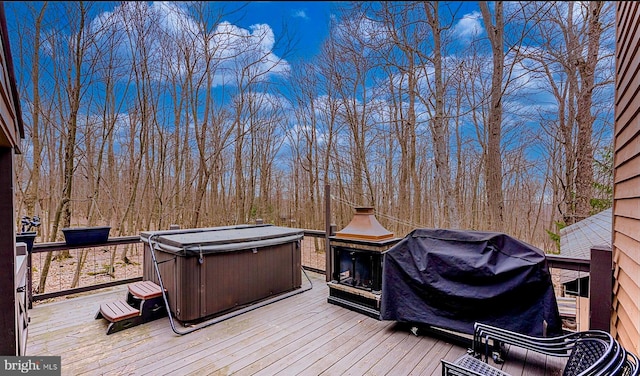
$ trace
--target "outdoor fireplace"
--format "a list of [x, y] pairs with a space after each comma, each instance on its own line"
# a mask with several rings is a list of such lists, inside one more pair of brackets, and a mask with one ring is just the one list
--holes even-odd
[[378, 319], [380, 315], [380, 299], [382, 292], [382, 278], [383, 252], [389, 249], [400, 240], [382, 226], [375, 217], [373, 207], [357, 207], [353, 218], [347, 226], [329, 239], [331, 257], [330, 268], [329, 295], [328, 302], [334, 304], [342, 306]]

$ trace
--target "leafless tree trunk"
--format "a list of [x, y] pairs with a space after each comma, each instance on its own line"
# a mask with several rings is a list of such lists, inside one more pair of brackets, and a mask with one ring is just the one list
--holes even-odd
[[[68, 46], [71, 60], [68, 62], [70, 67], [66, 72], [65, 82], [66, 86], [64, 98], [66, 105], [59, 110], [68, 110], [68, 114], [60, 114], [65, 120], [64, 163], [62, 193], [61, 198], [55, 211], [50, 241], [54, 241], [60, 224], [64, 227], [70, 226], [72, 216], [71, 199], [75, 166], [76, 135], [78, 126], [78, 115], [81, 104], [81, 96], [83, 88], [83, 68], [90, 36], [86, 34], [85, 22], [87, 21], [88, 10], [82, 1], [71, 5], [75, 7], [71, 17], [76, 24], [72, 24], [75, 30], [73, 43]], [[44, 292], [51, 258], [46, 257], [38, 287], [38, 292]]]
[[486, 159], [485, 168], [485, 178], [488, 218], [487, 229], [503, 232], [504, 224], [503, 214], [504, 206], [502, 187], [502, 167], [501, 150], [502, 128], [502, 113], [503, 79], [505, 58], [504, 53], [504, 32], [503, 1], [495, 1], [495, 23], [486, 1], [479, 3], [487, 33], [491, 46], [493, 62], [489, 112], [487, 118], [487, 146], [485, 154]]
[[597, 62], [606, 61], [607, 56], [597, 54], [608, 49], [601, 47], [601, 34], [612, 27], [608, 23], [603, 24], [603, 18], [612, 13], [613, 6], [597, 2], [578, 3], [568, 2], [548, 5], [533, 3], [528, 11], [535, 20], [537, 41], [543, 48], [528, 54], [528, 57], [537, 62], [537, 68], [546, 78], [550, 92], [557, 103], [558, 111], [550, 114], [542, 113], [542, 128], [545, 132], [542, 139], [551, 160], [549, 176], [555, 210], [551, 215], [548, 232], [558, 233], [556, 226], [569, 225], [591, 214], [591, 207], [589, 201], [593, 196], [593, 145], [601, 136], [603, 128], [594, 129], [593, 125], [600, 102], [593, 102], [598, 89], [611, 84], [612, 78], [601, 69], [599, 75], [595, 74]]
[[371, 142], [371, 131], [372, 125], [370, 103], [367, 81], [370, 70], [371, 63], [363, 53], [370, 47], [357, 38], [359, 26], [357, 22], [353, 21], [341, 25], [341, 31], [336, 35], [332, 36], [327, 43], [332, 44], [332, 50], [326, 61], [331, 67], [332, 75], [328, 77], [331, 86], [328, 90], [333, 91], [340, 104], [338, 115], [341, 122], [347, 128], [350, 142], [349, 149], [340, 156], [348, 158], [349, 171], [346, 172], [350, 175], [349, 193], [347, 197], [358, 206], [371, 206], [377, 201], [373, 185], [368, 156], [368, 146]]
[[[318, 87], [318, 74], [313, 65], [303, 64], [297, 69], [293, 69], [291, 90], [294, 96], [292, 105], [296, 106], [295, 117], [299, 127], [292, 132], [288, 132], [288, 136], [296, 136], [291, 138], [294, 145], [298, 146], [295, 151], [296, 158], [292, 164], [292, 169], [297, 169], [297, 165], [305, 173], [304, 186], [307, 190], [308, 198], [306, 203], [302, 207], [302, 226], [310, 226], [307, 228], [322, 228], [319, 213], [315, 208], [319, 207], [320, 187], [319, 173], [322, 167], [320, 147], [318, 137], [321, 127], [317, 112], [319, 110], [316, 106], [316, 98]], [[295, 189], [299, 188], [297, 183]]]
[[40, 143], [40, 116], [41, 110], [40, 87], [40, 51], [42, 43], [41, 36], [41, 30], [48, 2], [44, 2], [38, 13], [35, 22], [33, 34], [33, 51], [31, 67], [32, 101], [31, 120], [31, 131], [30, 138], [32, 143], [33, 155], [30, 179], [24, 201], [26, 206], [26, 212], [29, 217], [38, 213], [36, 207], [41, 199], [39, 193], [40, 187], [42, 160], [42, 147]]
[[593, 185], [594, 179], [593, 164], [592, 132], [595, 118], [592, 112], [592, 98], [595, 85], [595, 73], [598, 60], [602, 27], [599, 19], [603, 5], [602, 1], [590, 1], [588, 5], [587, 26], [587, 44], [586, 59], [580, 58], [576, 61], [581, 83], [578, 95], [576, 120], [578, 128], [577, 141], [577, 151], [578, 149], [576, 172], [576, 221], [581, 220], [591, 215], [591, 205], [590, 201], [593, 196]]
[[[402, 216], [408, 222], [419, 222], [422, 215], [421, 201], [422, 189], [417, 171], [417, 142], [416, 129], [419, 125], [417, 119], [415, 110], [418, 100], [419, 93], [420, 65], [416, 51], [419, 47], [414, 45], [419, 37], [413, 34], [410, 27], [410, 14], [414, 9], [415, 4], [411, 3], [398, 6], [391, 3], [385, 3], [379, 12], [379, 17], [391, 39], [391, 43], [387, 48], [382, 59], [389, 82], [389, 112], [390, 130], [394, 136], [400, 149], [399, 174], [397, 189], [398, 194], [395, 216]], [[399, 73], [399, 77], [396, 81], [395, 76]], [[400, 50], [397, 55], [395, 49]]]
[[[450, 155], [449, 148], [449, 131], [447, 126], [448, 122], [445, 116], [445, 91], [442, 49], [442, 29], [439, 19], [439, 2], [424, 2], [424, 9], [433, 39], [433, 55], [431, 59], [434, 69], [434, 86], [435, 90], [433, 94], [434, 100], [432, 120], [430, 124], [433, 141], [436, 179], [436, 187], [441, 192], [442, 212], [443, 219], [441, 223], [443, 228], [456, 228], [460, 226], [455, 199], [456, 195], [451, 182], [451, 171], [449, 159]], [[429, 76], [425, 72], [425, 77]]]
[[[32, 29], [25, 23], [19, 32], [21, 45], [26, 46], [20, 49], [24, 53], [27, 46], [31, 47], [30, 67], [23, 66], [25, 70], [30, 69], [31, 73], [31, 88], [32, 94], [30, 115], [32, 120], [25, 124], [28, 128], [30, 124], [30, 133], [28, 138], [32, 144], [32, 160], [30, 168], [27, 160], [21, 160], [22, 167], [19, 171], [29, 170], [29, 176], [19, 174], [18, 182], [22, 176], [28, 180], [26, 191], [23, 195], [24, 210], [27, 216], [41, 215], [42, 205], [40, 193], [43, 148], [41, 144], [41, 139], [45, 134], [41, 126], [41, 115], [44, 111], [43, 105], [40, 94], [40, 54], [42, 46], [42, 31], [45, 14], [48, 3], [44, 2], [39, 9], [35, 7], [31, 9], [34, 19], [34, 24]], [[47, 275], [53, 252], [49, 252], [45, 258], [46, 273]], [[40, 234], [43, 240], [47, 233], [46, 227], [40, 228]], [[17, 213], [22, 213], [22, 203], [19, 201]], [[29, 41], [32, 32], [33, 42]], [[27, 60], [20, 57], [21, 62]], [[29, 90], [25, 87], [23, 91]], [[16, 186], [21, 187], [22, 183]]]
[[[336, 146], [337, 130], [338, 126], [337, 121], [340, 104], [335, 92], [331, 90], [332, 84], [332, 77], [337, 74], [332, 63], [335, 57], [336, 50], [331, 43], [324, 43], [322, 50], [321, 58], [318, 64], [318, 73], [320, 77], [319, 90], [320, 93], [325, 93], [325, 99], [319, 109], [320, 123], [324, 125], [323, 132], [325, 139], [325, 144], [322, 150], [321, 158], [322, 174], [321, 182], [323, 186], [330, 183], [331, 171], [336, 150]], [[336, 220], [335, 211], [332, 206], [332, 213], [335, 216], [331, 219], [335, 224]], [[328, 198], [323, 197], [325, 201]], [[336, 174], [340, 175], [337, 170]]]

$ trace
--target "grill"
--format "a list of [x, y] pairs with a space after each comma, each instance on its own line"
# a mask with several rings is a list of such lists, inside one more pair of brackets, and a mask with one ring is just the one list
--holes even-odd
[[389, 249], [400, 240], [382, 226], [375, 217], [373, 207], [357, 207], [350, 223], [329, 239], [331, 258], [329, 272], [332, 280], [328, 283], [329, 289], [328, 302], [380, 319], [380, 302], [382, 291], [382, 278], [383, 252]]

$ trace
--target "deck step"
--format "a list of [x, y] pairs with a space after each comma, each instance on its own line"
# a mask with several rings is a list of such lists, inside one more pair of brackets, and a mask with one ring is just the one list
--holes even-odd
[[128, 291], [134, 296], [140, 299], [144, 299], [145, 300], [161, 296], [162, 292], [160, 286], [155, 283], [151, 281], [140, 281], [128, 285]]
[[134, 317], [139, 316], [140, 312], [139, 310], [135, 308], [130, 306], [126, 301], [111, 301], [113, 302], [104, 303], [100, 305], [100, 312], [104, 318], [111, 322], [115, 322], [125, 320]]
[[101, 304], [99, 309], [95, 316], [95, 319], [105, 318], [109, 323], [107, 330], [107, 335], [166, 316], [167, 312], [163, 295], [160, 286], [150, 281], [140, 281], [128, 285], [128, 290], [126, 299], [117, 301], [113, 301]]

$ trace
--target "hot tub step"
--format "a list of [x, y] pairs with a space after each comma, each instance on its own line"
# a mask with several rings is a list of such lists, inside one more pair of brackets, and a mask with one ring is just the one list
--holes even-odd
[[144, 323], [166, 316], [166, 309], [160, 287], [154, 283], [149, 281], [141, 281], [129, 285], [126, 300], [109, 302], [101, 304], [100, 308], [95, 317], [95, 319], [103, 318], [110, 322], [107, 330], [107, 334], [111, 334], [124, 329]]
[[110, 302], [101, 304], [100, 308], [100, 312], [104, 318], [111, 322], [121, 321], [132, 317], [139, 316], [140, 312], [139, 310], [131, 306], [124, 301], [114, 301]]
[[128, 285], [128, 289], [129, 293], [136, 297], [140, 299], [149, 299], [161, 296], [162, 292], [160, 286], [155, 283], [151, 281], [140, 281]]

